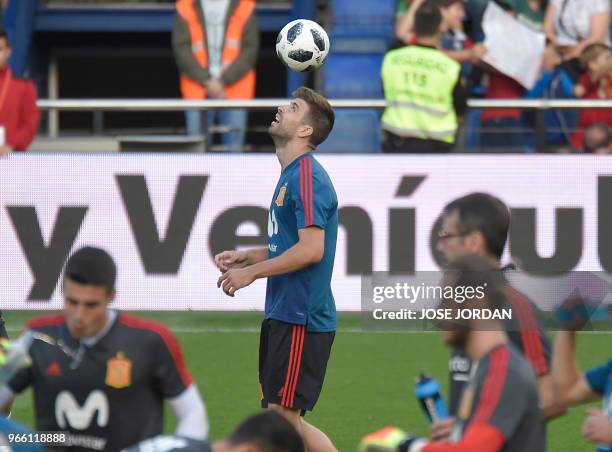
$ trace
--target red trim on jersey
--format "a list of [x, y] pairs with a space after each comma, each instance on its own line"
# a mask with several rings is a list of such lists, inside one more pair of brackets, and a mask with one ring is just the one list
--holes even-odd
[[545, 356], [540, 334], [537, 320], [531, 304], [528, 299], [514, 288], [508, 287], [508, 301], [512, 306], [517, 315], [518, 323], [524, 350], [525, 357], [534, 369], [538, 376], [548, 374], [550, 370]]
[[476, 424], [471, 423], [468, 427], [462, 438], [458, 443], [440, 442], [430, 443], [423, 448], [421, 452], [471, 452], [475, 451], [482, 452], [500, 452], [505, 442], [505, 439], [501, 431], [489, 424], [480, 423]]
[[192, 379], [186, 367], [180, 347], [179, 343], [175, 335], [165, 326], [159, 323], [150, 320], [119, 314], [119, 322], [124, 325], [136, 329], [142, 329], [151, 331], [159, 335], [170, 353], [182, 381], [185, 387], [189, 387], [192, 383]]
[[293, 407], [296, 389], [300, 371], [301, 365], [301, 361], [303, 348], [305, 335], [305, 326], [301, 325], [298, 330], [300, 337], [298, 344], [299, 347], [297, 353], [297, 363], [295, 369], [293, 381], [289, 393], [290, 394], [289, 405]]
[[285, 381], [283, 388], [281, 403], [282, 406], [287, 406], [286, 399], [287, 401], [287, 395], [290, 384], [291, 371], [293, 366], [294, 353], [296, 346], [296, 329], [294, 325], [292, 328], [292, 336], [290, 350], [289, 359]]
[[62, 315], [53, 315], [51, 316], [41, 316], [30, 319], [27, 324], [25, 328], [42, 328], [52, 326], [59, 326], [65, 323], [65, 317]]
[[505, 382], [507, 374], [510, 355], [507, 346], [501, 346], [491, 352], [490, 355], [488, 367], [478, 405], [473, 420], [474, 423], [482, 422], [487, 424], [498, 405]]
[[294, 400], [296, 387], [301, 363], [301, 359], [305, 334], [305, 325], [292, 325], [292, 338], [291, 349], [283, 394], [281, 405], [292, 409]]
[[312, 158], [308, 156], [300, 161], [300, 195], [303, 207], [305, 227], [313, 225], [313, 204], [312, 181]]
[[299, 164], [300, 178], [300, 198], [302, 203], [304, 214], [304, 219], [305, 225], [307, 222], [307, 212], [305, 200], [305, 182], [304, 167], [303, 160], [300, 160]]
[[306, 191], [308, 194], [308, 218], [310, 218], [309, 224], [314, 224], [314, 219], [312, 213], [312, 206], [313, 202], [312, 191], [312, 159], [310, 156], [306, 158]]

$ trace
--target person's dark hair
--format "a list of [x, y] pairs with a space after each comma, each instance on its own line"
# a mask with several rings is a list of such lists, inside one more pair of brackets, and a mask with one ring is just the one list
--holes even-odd
[[442, 17], [440, 9], [440, 6], [431, 2], [426, 2], [420, 7], [419, 7], [415, 15], [414, 30], [417, 37], [429, 37], [436, 36], [439, 32], [442, 21]]
[[473, 193], [457, 199], [448, 204], [444, 209], [443, 215], [448, 215], [457, 210], [459, 221], [459, 232], [463, 234], [467, 234], [474, 231], [479, 231], [483, 236], [485, 240], [487, 250], [490, 254], [498, 259], [501, 258], [507, 239], [510, 222], [510, 214], [506, 205], [499, 199], [491, 195], [484, 193]]
[[243, 421], [236, 429], [226, 440], [231, 446], [238, 446], [244, 444], [252, 444], [258, 447], [261, 452], [304, 452], [305, 448], [301, 437], [291, 422], [290, 422], [281, 415], [273, 411], [267, 411], [253, 416], [252, 416]]
[[100, 286], [104, 286], [110, 291], [114, 289], [116, 278], [116, 265], [111, 256], [103, 249], [92, 247], [83, 247], [70, 256], [65, 266], [64, 277], [78, 283], [83, 284]]
[[0, 39], [4, 39], [5, 40], [8, 47], [10, 47], [10, 42], [8, 34], [6, 31], [7, 30], [0, 29]]
[[300, 87], [292, 93], [293, 97], [304, 100], [309, 105], [309, 113], [305, 120], [313, 129], [313, 133], [310, 138], [311, 146], [316, 147], [327, 138], [333, 127], [335, 119], [335, 115], [334, 111], [326, 98], [309, 88], [305, 87]]

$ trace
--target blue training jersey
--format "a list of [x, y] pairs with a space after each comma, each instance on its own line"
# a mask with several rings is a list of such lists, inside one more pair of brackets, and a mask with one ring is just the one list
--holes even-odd
[[295, 245], [299, 241], [298, 230], [308, 227], [319, 227], [325, 231], [324, 253], [321, 261], [298, 271], [268, 278], [265, 307], [265, 319], [271, 318], [289, 323], [307, 325], [307, 330], [313, 332], [330, 332], [336, 330], [336, 312], [335, 303], [331, 288], [331, 280], [335, 255], [338, 224], [338, 201], [332, 182], [325, 170], [309, 152], [292, 161], [282, 172], [273, 196], [268, 218], [269, 258], [277, 257]]
[[[592, 390], [602, 395], [603, 401], [603, 410], [607, 417], [612, 421], [612, 358], [608, 363], [590, 370], [586, 372], [585, 376], [588, 383]], [[597, 452], [612, 452], [612, 444], [599, 444], [597, 448]]]

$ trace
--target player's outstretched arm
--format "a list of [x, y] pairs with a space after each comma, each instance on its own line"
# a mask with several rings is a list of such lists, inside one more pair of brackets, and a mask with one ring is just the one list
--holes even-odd
[[558, 331], [556, 335], [553, 349], [552, 368], [552, 378], [557, 390], [559, 398], [565, 406], [571, 406], [587, 402], [598, 399], [598, 394], [591, 389], [584, 375], [579, 371], [575, 355], [575, 331]]
[[268, 251], [267, 247], [261, 247], [247, 250], [235, 251], [237, 250], [224, 251], [216, 255], [215, 256], [215, 263], [222, 272], [225, 272], [232, 268], [242, 268], [266, 260], [268, 257]]
[[222, 287], [225, 293], [230, 296], [234, 296], [236, 291], [251, 284], [256, 279], [268, 277], [297, 271], [321, 261], [324, 253], [324, 241], [325, 235], [324, 230], [317, 227], [308, 227], [299, 230], [299, 240], [296, 244], [281, 255], [271, 259], [267, 259], [258, 263], [243, 268], [231, 269], [226, 272], [219, 278], [217, 286]]

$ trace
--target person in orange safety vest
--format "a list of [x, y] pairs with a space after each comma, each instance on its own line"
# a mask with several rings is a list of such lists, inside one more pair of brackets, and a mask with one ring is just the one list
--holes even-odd
[[[255, 68], [259, 47], [259, 34], [255, 14], [255, 0], [177, 0], [172, 40], [174, 55], [180, 74], [180, 89], [183, 98], [191, 100], [212, 99], [253, 99], [255, 92]], [[247, 114], [246, 110], [240, 109], [208, 111], [208, 126], [218, 123], [230, 130], [222, 134], [222, 145], [232, 151], [241, 150], [244, 144]], [[201, 112], [194, 110], [186, 112], [188, 133], [201, 134]]]

